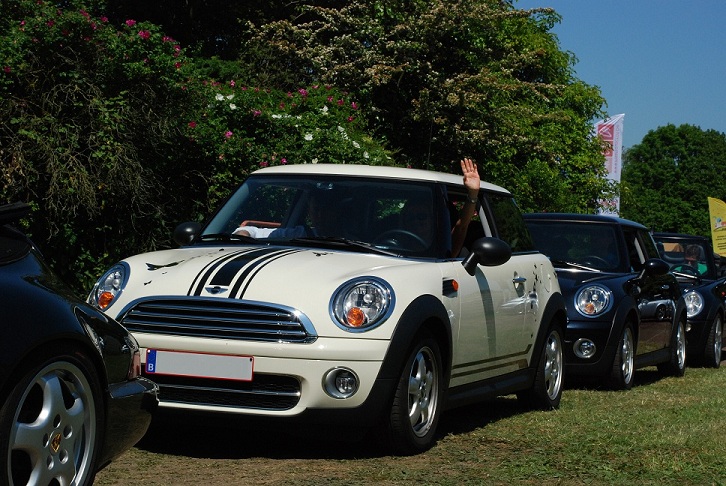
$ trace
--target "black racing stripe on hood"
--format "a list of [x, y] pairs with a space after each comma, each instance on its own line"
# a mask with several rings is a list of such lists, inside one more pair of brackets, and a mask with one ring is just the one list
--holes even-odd
[[[297, 249], [289, 249], [291, 250], [282, 251], [278, 254], [266, 259], [261, 259], [248, 267], [236, 281], [229, 296], [231, 298], [242, 298], [254, 277], [267, 265], [285, 256], [304, 251]], [[238, 295], [239, 290], [245, 280], [251, 273], [252, 275], [247, 281], [242, 292]]]
[[192, 283], [188, 291], [187, 295], [200, 295], [201, 291], [215, 269], [226, 262], [237, 257], [241, 254], [248, 253], [255, 250], [249, 248], [228, 254], [224, 254], [211, 262], [200, 272]]
[[254, 260], [261, 258], [273, 253], [276, 253], [280, 250], [268, 248], [262, 248], [239, 256], [236, 258], [227, 262], [214, 276], [209, 284], [212, 286], [227, 286], [231, 285], [234, 278], [240, 270]]

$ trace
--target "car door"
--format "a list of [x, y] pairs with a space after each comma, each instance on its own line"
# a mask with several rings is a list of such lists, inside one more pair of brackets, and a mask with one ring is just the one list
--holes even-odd
[[[637, 353], [639, 355], [659, 350], [669, 345], [675, 311], [675, 304], [673, 297], [672, 276], [669, 274], [658, 276], [644, 276], [637, 280], [638, 292], [636, 297], [641, 319]], [[640, 272], [643, 268], [645, 261], [650, 258], [657, 257], [657, 251], [649, 234], [634, 228], [624, 228], [623, 231], [629, 256], [631, 267], [635, 272]]]

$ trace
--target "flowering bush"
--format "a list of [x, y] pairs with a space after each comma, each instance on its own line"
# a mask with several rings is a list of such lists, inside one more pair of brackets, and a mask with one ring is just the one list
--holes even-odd
[[329, 86], [314, 86], [287, 93], [239, 85], [232, 81], [225, 83], [209, 83], [209, 102], [199, 116], [186, 124], [186, 133], [190, 140], [215, 167], [209, 196], [214, 203], [228, 191], [230, 185], [238, 183], [249, 171], [273, 165], [316, 163], [356, 163], [373, 165], [392, 164], [392, 159], [382, 146], [365, 133], [358, 104], [349, 96]]

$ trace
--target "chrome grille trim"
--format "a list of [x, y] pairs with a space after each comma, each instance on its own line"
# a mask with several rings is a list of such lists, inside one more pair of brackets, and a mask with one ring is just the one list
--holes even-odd
[[119, 320], [129, 331], [184, 336], [271, 342], [310, 343], [316, 341], [317, 335], [312, 324], [306, 316], [297, 310], [284, 306], [252, 301], [221, 298], [189, 297], [175, 297], [151, 297], [133, 302], [120, 315]]

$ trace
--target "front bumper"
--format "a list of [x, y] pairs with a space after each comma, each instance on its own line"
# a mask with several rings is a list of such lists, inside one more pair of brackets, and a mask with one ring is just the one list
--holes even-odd
[[[612, 364], [617, 343], [618, 335], [613, 333], [613, 323], [608, 320], [593, 320], [569, 320], [566, 327], [564, 339], [565, 345], [565, 359], [566, 373], [581, 376], [600, 376], [608, 373]], [[574, 347], [579, 339], [588, 339], [594, 343], [596, 350], [593, 356], [585, 359], [577, 356], [574, 351]]]

